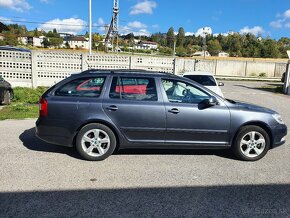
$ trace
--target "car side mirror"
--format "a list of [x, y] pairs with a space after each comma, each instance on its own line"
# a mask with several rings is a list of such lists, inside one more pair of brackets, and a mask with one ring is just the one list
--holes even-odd
[[219, 82], [218, 85], [219, 86], [224, 86], [224, 83], [223, 82]]
[[218, 100], [213, 96], [212, 96], [208, 99], [206, 99], [206, 103], [205, 101], [206, 105], [210, 106], [214, 106], [218, 104]]

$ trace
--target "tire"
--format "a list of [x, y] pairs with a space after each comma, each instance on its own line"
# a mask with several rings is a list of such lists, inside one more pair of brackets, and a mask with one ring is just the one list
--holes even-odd
[[265, 156], [268, 151], [270, 147], [270, 139], [268, 133], [262, 128], [258, 126], [248, 125], [250, 126], [245, 126], [241, 128], [237, 135], [233, 145], [232, 149], [235, 155], [240, 159], [246, 161], [255, 161], [260, 159]]
[[105, 159], [111, 155], [114, 151], [116, 147], [116, 139], [115, 135], [111, 129], [104, 125], [95, 123], [93, 124], [89, 124], [83, 127], [79, 132], [76, 139], [76, 148], [79, 154], [85, 159], [91, 161], [100, 161]]
[[3, 102], [2, 103], [6, 105], [9, 105], [11, 102], [11, 96], [10, 91], [5, 91], [4, 96]]

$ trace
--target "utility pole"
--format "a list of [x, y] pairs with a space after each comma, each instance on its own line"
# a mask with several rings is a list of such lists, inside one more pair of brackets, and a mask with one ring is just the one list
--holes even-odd
[[92, 52], [92, 3], [91, 1], [93, 0], [89, 0], [89, 53], [91, 56]]
[[[107, 48], [108, 41], [109, 43], [109, 38], [111, 37], [112, 47], [112, 51], [114, 50], [113, 48], [114, 40], [115, 36], [116, 38], [116, 49], [118, 49], [119, 48], [118, 43], [118, 24], [119, 6], [119, 0], [114, 0], [113, 7], [113, 13], [110, 25], [108, 31], [106, 35], [105, 42]], [[112, 37], [110, 36], [112, 35]]]
[[175, 57], [176, 49], [176, 40], [174, 38], [173, 49], [173, 57]]
[[209, 30], [205, 28], [203, 28], [203, 37], [202, 35], [203, 39], [203, 48], [202, 46], [203, 50], [203, 52], [204, 60], [206, 55], [205, 53], [207, 50], [206, 38], [209, 33]]

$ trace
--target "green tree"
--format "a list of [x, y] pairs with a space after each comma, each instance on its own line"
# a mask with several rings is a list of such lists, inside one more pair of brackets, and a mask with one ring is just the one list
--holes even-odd
[[188, 53], [187, 49], [181, 46], [180, 46], [176, 48], [176, 55], [182, 57], [188, 56], [186, 55], [188, 54], [187, 51]]
[[267, 39], [263, 42], [261, 52], [261, 57], [268, 58], [278, 58], [280, 57], [280, 53], [278, 47], [278, 46], [275, 40], [269, 39]]
[[50, 46], [59, 47], [61, 47], [59, 46], [63, 43], [63, 39], [62, 38], [54, 37], [50, 37], [49, 40]]
[[183, 27], [180, 27], [178, 31], [177, 38], [176, 46], [178, 47], [182, 47], [184, 46], [185, 36], [185, 32]]
[[9, 32], [8, 32], [4, 34], [5, 40], [4, 40], [6, 45], [14, 46], [18, 45], [18, 38], [16, 34]]
[[44, 48], [48, 48], [50, 45], [50, 43], [48, 39], [46, 38], [45, 37], [42, 43], [42, 44]]
[[173, 48], [175, 40], [174, 28], [172, 27], [170, 27], [168, 31], [166, 36], [167, 46], [171, 48]]
[[210, 40], [208, 43], [208, 47], [207, 47], [210, 54], [213, 55], [217, 55], [221, 50], [222, 52], [222, 48], [218, 40], [216, 39], [212, 39], [214, 40]]
[[160, 33], [161, 32], [153, 34], [152, 33], [150, 40], [157, 43], [161, 46], [165, 46], [167, 45], [166, 40], [166, 34]]

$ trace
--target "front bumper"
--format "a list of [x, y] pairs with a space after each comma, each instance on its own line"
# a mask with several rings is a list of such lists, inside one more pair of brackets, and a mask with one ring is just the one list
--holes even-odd
[[286, 141], [287, 130], [287, 126], [283, 124], [278, 124], [280, 125], [277, 125], [271, 128], [272, 132], [273, 139], [272, 148], [274, 148], [284, 144]]

